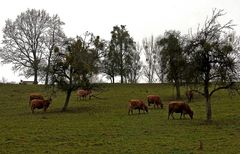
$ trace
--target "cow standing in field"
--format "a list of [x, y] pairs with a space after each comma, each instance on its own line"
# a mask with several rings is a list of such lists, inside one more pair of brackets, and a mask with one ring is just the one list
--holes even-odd
[[151, 105], [149, 104], [154, 104], [154, 108], [157, 106], [158, 109], [160, 105], [162, 109], [163, 108], [163, 104], [159, 96], [155, 95], [149, 95], [148, 97], [147, 95], [148, 105], [149, 106]]
[[31, 102], [31, 109], [32, 113], [34, 113], [34, 109], [37, 108], [38, 109], [42, 109], [42, 107], [45, 113], [50, 104], [52, 100], [51, 98], [47, 100], [35, 99], [34, 98]]
[[[82, 99], [80, 98], [86, 99], [87, 96], [91, 94], [91, 90], [87, 90], [79, 89], [77, 91], [77, 99], [80, 100]], [[90, 100], [90, 97], [89, 98]]]
[[187, 91], [186, 92], [186, 96], [188, 100], [188, 102], [191, 102], [193, 98], [193, 91], [189, 90]]
[[146, 112], [147, 114], [148, 112], [148, 108], [142, 100], [141, 100], [135, 99], [137, 100], [130, 100], [128, 103], [128, 114], [130, 114], [130, 111], [132, 115], [133, 113], [133, 109], [138, 109], [139, 110], [139, 114], [140, 114], [140, 110], [142, 110]]
[[171, 101], [170, 100], [169, 105], [168, 120], [169, 118], [170, 114], [174, 120], [173, 114], [174, 112], [177, 113], [181, 113], [180, 120], [182, 117], [182, 115], [188, 114], [192, 120], [193, 116], [193, 112], [187, 103], [186, 103], [182, 101]]
[[44, 98], [41, 94], [37, 93], [31, 93], [29, 97], [29, 107], [31, 105], [31, 101], [34, 99], [36, 99], [43, 100]]

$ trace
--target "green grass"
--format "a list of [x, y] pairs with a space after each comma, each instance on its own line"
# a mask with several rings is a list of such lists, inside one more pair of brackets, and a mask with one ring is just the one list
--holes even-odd
[[[141, 84], [137, 85], [125, 84], [124, 85], [118, 84], [114, 85], [110, 84], [105, 84], [104, 92], [97, 96], [106, 99], [98, 99], [94, 98], [90, 100], [77, 101], [75, 91], [72, 95], [67, 112], [60, 112], [65, 99], [65, 93], [58, 92], [47, 112], [43, 114], [42, 110], [38, 110], [33, 115], [28, 105], [28, 97], [30, 92], [40, 92], [47, 96], [49, 92], [42, 86], [28, 85], [20, 85], [0, 84], [0, 153], [86, 153], [122, 153], [126, 154], [139, 153], [170, 153], [174, 154], [191, 153], [240, 153], [240, 116], [239, 112], [240, 106], [239, 100], [240, 96], [230, 97], [227, 91], [221, 91], [212, 97], [213, 121], [210, 125], [205, 122], [206, 117], [204, 99], [200, 96], [196, 96], [190, 105], [194, 112], [194, 120], [187, 119], [179, 120], [179, 115], [174, 113], [176, 120], [167, 120], [167, 103], [173, 96], [173, 88], [168, 85], [154, 84]], [[154, 109], [150, 107], [149, 114], [137, 114], [136, 110], [134, 115], [127, 115], [127, 103], [129, 99], [137, 98], [145, 100], [148, 94], [157, 94], [161, 96], [164, 102], [164, 109]], [[200, 140], [203, 144], [203, 150], [199, 150], [199, 146]], [[182, 94], [185, 90], [186, 89], [182, 89]]]

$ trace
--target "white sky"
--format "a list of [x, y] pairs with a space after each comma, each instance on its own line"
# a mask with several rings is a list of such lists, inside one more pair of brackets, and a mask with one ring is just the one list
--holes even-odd
[[[213, 8], [224, 9], [227, 14], [223, 17], [223, 21], [233, 20], [234, 24], [238, 24], [235, 29], [239, 35], [240, 29], [240, 0], [66, 0], [5, 0], [0, 2], [0, 42], [2, 42], [2, 30], [5, 25], [5, 20], [10, 19], [15, 20], [17, 16], [22, 12], [24, 12], [29, 8], [44, 9], [51, 15], [56, 14], [60, 15], [61, 20], [67, 24], [63, 27], [65, 32], [68, 37], [75, 37], [76, 35], [80, 35], [86, 31], [92, 32], [97, 35], [105, 39], [110, 40], [110, 32], [115, 25], [126, 25], [128, 30], [135, 41], [140, 42], [144, 38], [152, 35], [157, 36], [162, 34], [167, 30], [179, 30], [183, 34], [187, 34], [189, 29], [193, 28], [192, 32], [196, 32], [196, 28], [199, 24], [203, 24], [207, 16], [210, 16]], [[4, 65], [0, 64], [0, 82], [3, 77], [9, 82], [13, 81], [18, 82], [25, 77], [18, 76], [19, 72], [14, 73], [11, 69], [11, 65]]]

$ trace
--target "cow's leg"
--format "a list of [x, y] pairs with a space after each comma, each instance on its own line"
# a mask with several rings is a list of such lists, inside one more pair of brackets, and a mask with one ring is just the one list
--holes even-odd
[[31, 107], [32, 115], [34, 113], [34, 109], [35, 108]]
[[130, 115], [130, 113], [133, 114], [133, 112], [131, 108], [129, 109], [128, 110], [128, 115]]
[[175, 119], [173, 115], [173, 111], [171, 114], [171, 115], [173, 119]]
[[183, 112], [181, 112], [180, 117], [181, 120], [182, 118], [182, 116]]
[[173, 117], [174, 120], [173, 114], [172, 116], [173, 112], [169, 111], [168, 116], [168, 120], [170, 115]]

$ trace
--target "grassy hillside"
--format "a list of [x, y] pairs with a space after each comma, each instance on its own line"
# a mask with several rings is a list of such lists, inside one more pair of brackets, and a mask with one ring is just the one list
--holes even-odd
[[[167, 120], [167, 103], [173, 96], [173, 88], [167, 85], [153, 84], [146, 84], [132, 85], [128, 84], [104, 85], [104, 91], [98, 96], [105, 99], [94, 99], [82, 101], [77, 101], [75, 93], [73, 93], [69, 106], [68, 111], [64, 113], [60, 112], [65, 99], [65, 93], [58, 92], [47, 112], [43, 114], [42, 110], [37, 110], [35, 114], [32, 114], [28, 105], [28, 97], [30, 92], [40, 92], [47, 96], [49, 92], [41, 86], [29, 85], [8, 85], [0, 84], [0, 153], [102, 153], [199, 153], [240, 153], [240, 113], [239, 115], [240, 104], [239, 100], [240, 96], [230, 97], [227, 91], [222, 91], [215, 94], [212, 99], [213, 109], [213, 124], [207, 124], [203, 121], [206, 119], [204, 101], [201, 96], [196, 96], [190, 105], [194, 113], [194, 120], [187, 119], [179, 120], [179, 115], [175, 114], [176, 120]], [[164, 102], [164, 109], [154, 109], [150, 107], [149, 114], [136, 114], [129, 116], [127, 113], [127, 103], [129, 99], [138, 98], [145, 100], [148, 94], [157, 94], [161, 96]], [[199, 150], [200, 140], [203, 145], [203, 149]], [[186, 89], [182, 89], [182, 92]]]

